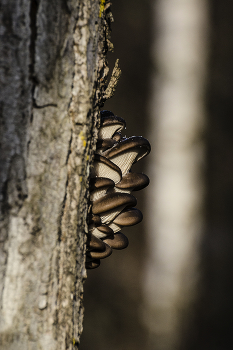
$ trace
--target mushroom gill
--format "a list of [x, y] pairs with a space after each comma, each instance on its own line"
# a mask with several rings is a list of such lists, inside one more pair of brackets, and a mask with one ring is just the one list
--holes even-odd
[[117, 183], [121, 180], [122, 176], [122, 173], [120, 168], [115, 164], [111, 161], [105, 157], [97, 154], [95, 154], [94, 159], [94, 166], [91, 172], [91, 176], [92, 178], [97, 177], [103, 177], [108, 178]]
[[93, 168], [91, 172], [90, 187], [90, 196], [92, 207], [92, 211], [88, 228], [86, 262], [86, 269], [92, 269], [98, 267], [101, 259], [105, 258], [111, 254], [113, 249], [125, 249], [128, 245], [128, 239], [124, 234], [120, 232], [123, 227], [135, 225], [141, 221], [143, 217], [141, 211], [133, 207], [137, 204], [136, 198], [130, 193], [145, 188], [149, 183], [149, 179], [145, 174], [135, 173], [131, 171], [132, 165], [147, 155], [151, 149], [148, 140], [140, 136], [122, 137], [121, 131], [127, 126], [123, 118], [115, 116], [111, 111], [102, 111], [100, 114], [100, 126]]
[[148, 141], [144, 138], [140, 136], [134, 136], [129, 138], [123, 139], [121, 140], [111, 148], [103, 152], [103, 156], [110, 160], [120, 168], [123, 175], [127, 174], [133, 164], [147, 155], [150, 151], [150, 145]]

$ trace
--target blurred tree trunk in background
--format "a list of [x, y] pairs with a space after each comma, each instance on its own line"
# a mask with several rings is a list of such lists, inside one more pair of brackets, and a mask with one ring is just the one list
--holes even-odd
[[1, 90], [0, 94], [1, 108], [1, 145], [0, 158], [1, 162], [0, 185], [1, 212], [0, 255], [1, 262], [0, 277], [0, 350], [23, 349], [65, 350], [77, 348], [82, 329], [83, 309], [82, 304], [83, 284], [86, 274], [84, 265], [85, 259], [85, 238], [88, 192], [87, 192], [90, 161], [96, 136], [94, 124], [98, 111], [98, 100], [101, 88], [96, 91], [97, 79], [100, 73], [103, 82], [106, 74], [102, 54], [103, 45], [106, 53], [106, 41], [101, 30], [99, 14], [100, 10], [99, 3], [93, 0], [80, 1], [72, 0], [44, 1], [0, 1], [1, 24]]
[[174, 350], [180, 347], [184, 330], [190, 320], [192, 304], [196, 297], [197, 287], [200, 237], [203, 232], [204, 206], [204, 175], [203, 171], [204, 155], [203, 134], [205, 122], [204, 101], [204, 94], [206, 71], [207, 39], [207, 25], [208, 19], [206, 1], [201, 0], [181, 1], [161, 1], [154, 2], [154, 14], [155, 18], [154, 41], [152, 52], [155, 69], [152, 78], [153, 89], [151, 94], [150, 109], [150, 138], [154, 155], [149, 164], [149, 171], [151, 178], [149, 197], [147, 203], [147, 220], [148, 234], [147, 238], [149, 253], [145, 273], [145, 303], [144, 318], [149, 330], [149, 349], [164, 350]]

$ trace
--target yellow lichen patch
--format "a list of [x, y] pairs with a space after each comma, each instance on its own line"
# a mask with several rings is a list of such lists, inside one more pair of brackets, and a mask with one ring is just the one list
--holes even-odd
[[80, 182], [82, 182], [82, 176], [80, 176]]
[[83, 131], [81, 131], [79, 135], [80, 138], [83, 144], [84, 149], [86, 146], [86, 140], [84, 134], [83, 136]]
[[101, 17], [102, 13], [104, 10], [105, 0], [100, 0], [100, 6], [99, 17]]
[[86, 160], [89, 161], [89, 155], [87, 155]]

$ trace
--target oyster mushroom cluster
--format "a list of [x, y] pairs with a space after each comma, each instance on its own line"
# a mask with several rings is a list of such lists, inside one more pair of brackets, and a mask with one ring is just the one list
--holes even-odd
[[137, 200], [130, 192], [141, 190], [149, 184], [149, 178], [144, 174], [131, 172], [132, 165], [147, 155], [150, 151], [150, 145], [147, 139], [140, 136], [123, 137], [121, 133], [126, 125], [124, 119], [116, 116], [111, 111], [101, 111], [101, 124], [98, 136], [97, 145], [97, 149], [94, 156], [94, 165], [91, 173], [90, 186], [90, 198], [92, 206], [92, 211], [88, 230], [87, 241], [86, 266], [89, 269], [98, 267], [101, 259], [108, 257], [112, 253], [112, 249], [125, 249], [128, 245], [128, 240], [126, 236], [119, 231], [125, 226], [131, 226], [140, 222], [143, 217], [141, 211], [135, 208]]

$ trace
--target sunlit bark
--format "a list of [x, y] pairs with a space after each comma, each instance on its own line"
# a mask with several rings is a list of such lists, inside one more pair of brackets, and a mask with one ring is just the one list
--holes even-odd
[[[0, 255], [1, 259], [0, 282], [0, 350], [23, 349], [65, 350], [77, 348], [82, 330], [83, 312], [82, 302], [83, 284], [86, 275], [85, 264], [85, 243], [86, 220], [88, 205], [88, 179], [91, 158], [96, 137], [96, 120], [101, 92], [101, 83], [106, 75], [104, 59], [106, 52], [106, 38], [103, 34], [103, 29], [99, 2], [90, 0], [84, 1], [23, 1], [1, 1], [1, 85], [1, 165], [0, 184], [1, 214]], [[101, 79], [97, 83], [101, 71]]]

